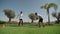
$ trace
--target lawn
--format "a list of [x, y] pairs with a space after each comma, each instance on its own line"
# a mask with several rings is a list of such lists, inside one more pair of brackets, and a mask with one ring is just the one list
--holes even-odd
[[35, 24], [25, 24], [22, 26], [18, 26], [15, 24], [6, 24], [6, 26], [3, 30], [0, 24], [0, 34], [60, 34], [60, 24], [55, 24], [51, 26], [40, 27], [40, 28]]

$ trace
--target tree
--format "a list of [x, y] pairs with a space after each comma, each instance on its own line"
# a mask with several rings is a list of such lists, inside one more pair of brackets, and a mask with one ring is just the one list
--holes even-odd
[[59, 20], [60, 18], [60, 11], [58, 14]]
[[59, 23], [60, 21], [60, 11], [59, 13], [53, 12], [52, 15], [54, 17], [57, 19], [57, 23]]
[[57, 8], [57, 4], [53, 3], [48, 4], [47, 2], [45, 5], [41, 6], [41, 8], [43, 8], [47, 10], [46, 13], [47, 11], [48, 17], [48, 23], [50, 26], [50, 17], [49, 12], [49, 8], [53, 7], [55, 10], [56, 12]]
[[30, 13], [29, 16], [30, 20], [31, 18], [31, 23], [33, 23], [33, 21], [38, 19], [39, 18], [36, 19], [37, 15], [36, 17], [34, 13]]
[[4, 11], [5, 15], [9, 18], [9, 22], [11, 22], [11, 19], [15, 17], [15, 12], [9, 9], [5, 9]]

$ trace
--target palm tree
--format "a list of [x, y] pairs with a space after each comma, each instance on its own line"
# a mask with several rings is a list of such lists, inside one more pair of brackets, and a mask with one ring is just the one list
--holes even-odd
[[48, 4], [47, 2], [44, 6], [41, 6], [41, 8], [43, 8], [47, 10], [46, 13], [47, 11], [48, 17], [48, 24], [50, 24], [50, 17], [49, 12], [49, 8], [53, 7], [55, 10], [56, 12], [57, 8], [57, 4], [53, 3]]

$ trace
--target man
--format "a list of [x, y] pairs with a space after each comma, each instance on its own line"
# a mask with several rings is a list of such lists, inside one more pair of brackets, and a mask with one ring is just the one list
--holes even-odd
[[41, 16], [42, 15], [40, 15], [36, 13], [35, 12], [36, 18], [37, 19], [39, 19], [38, 23], [40, 28], [41, 24], [42, 24], [44, 28], [43, 19]]
[[19, 20], [18, 27], [21, 23], [23, 26], [23, 12], [21, 10], [20, 15], [19, 13], [17, 17], [19, 17]]

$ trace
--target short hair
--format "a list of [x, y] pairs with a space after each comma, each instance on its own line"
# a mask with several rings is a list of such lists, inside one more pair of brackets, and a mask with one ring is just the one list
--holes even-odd
[[22, 13], [22, 12], [23, 11], [19, 12]]
[[35, 12], [35, 15], [37, 15], [37, 12]]

